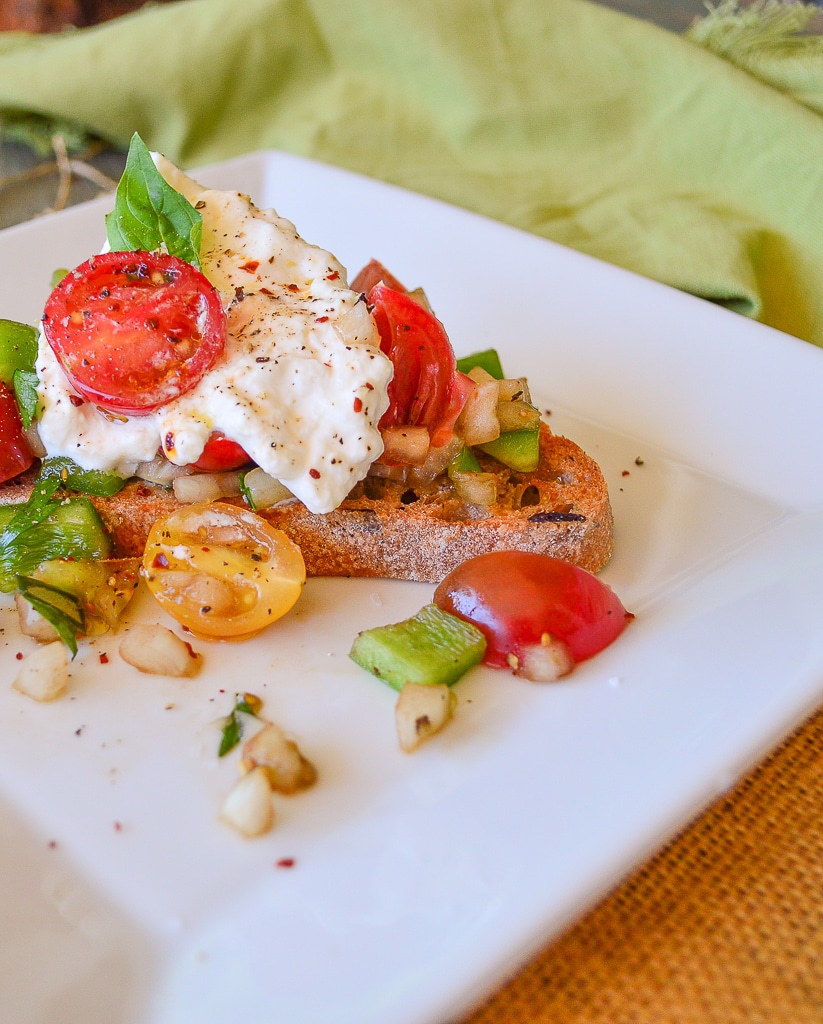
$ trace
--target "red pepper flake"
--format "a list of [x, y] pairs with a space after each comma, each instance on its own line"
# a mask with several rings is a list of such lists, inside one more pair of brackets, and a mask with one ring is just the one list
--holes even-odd
[[58, 845], [57, 841], [53, 839], [52, 839], [48, 841], [47, 845], [49, 849], [56, 849]]
[[168, 432], [165, 437], [164, 445], [166, 450], [170, 451], [174, 450], [175, 446], [175, 438], [173, 432]]
[[123, 826], [121, 822], [116, 819], [113, 823], [113, 827], [116, 832], [123, 832]]
[[22, 652], [17, 652], [15, 656], [17, 660], [22, 660], [24, 656]]
[[309, 473], [310, 477], [315, 480], [320, 478], [321, 474], [316, 468], [310, 468]]
[[78, 396], [69, 394], [69, 399], [71, 403], [74, 407], [79, 407], [85, 404], [85, 400]]
[[328, 316], [320, 316], [316, 318], [316, 322], [319, 323], [323, 323], [328, 321]]
[[627, 470], [623, 470], [621, 475], [624, 477], [626, 477], [630, 475], [630, 472]]
[[168, 568], [169, 564], [168, 558], [165, 554], [161, 552], [156, 555], [152, 562], [152, 568]]
[[333, 271], [326, 276], [326, 279], [330, 281], [334, 281], [339, 279], [339, 272]]
[[250, 260], [240, 266], [239, 269], [250, 273], [255, 273], [259, 266], [259, 260]]
[[107, 653], [101, 652], [99, 656], [99, 660], [101, 664], [109, 664], [109, 659]]
[[190, 643], [188, 641], [184, 641], [185, 645], [186, 646], [191, 657], [197, 659], [197, 654]]
[[290, 868], [294, 867], [296, 862], [294, 857], [285, 857], [281, 858], [275, 862], [275, 867], [280, 868]]
[[371, 391], [374, 390], [374, 386], [368, 382], [366, 382], [366, 388]]
[[294, 283], [291, 283], [286, 286], [289, 291], [293, 292], [297, 292], [300, 290], [298, 285]]
[[356, 396], [353, 402], [353, 409], [355, 413], [361, 412], [363, 408], [363, 403], [361, 399]]

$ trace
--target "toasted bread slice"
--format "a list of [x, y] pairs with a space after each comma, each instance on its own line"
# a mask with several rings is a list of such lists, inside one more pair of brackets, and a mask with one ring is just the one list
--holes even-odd
[[[598, 464], [571, 440], [553, 434], [547, 425], [541, 424], [539, 469], [533, 473], [516, 473], [485, 457], [483, 468], [498, 477], [498, 501], [487, 509], [462, 503], [443, 477], [419, 487], [371, 476], [362, 481], [334, 512], [315, 515], [296, 499], [262, 511], [261, 516], [290, 536], [301, 547], [309, 576], [383, 577], [436, 583], [465, 559], [488, 551], [512, 549], [542, 552], [562, 558], [594, 572], [605, 566], [613, 549], [613, 517], [606, 483]], [[151, 525], [182, 505], [168, 489], [133, 481], [114, 497], [92, 499], [111, 533], [117, 557], [142, 555]], [[0, 502], [21, 501], [27, 497], [31, 482], [22, 481], [0, 489]]]

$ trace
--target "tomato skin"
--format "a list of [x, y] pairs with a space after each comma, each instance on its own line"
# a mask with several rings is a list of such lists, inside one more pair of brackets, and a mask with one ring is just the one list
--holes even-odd
[[350, 286], [352, 290], [368, 294], [377, 284], [381, 283], [394, 290], [401, 292], [407, 292], [405, 286], [379, 261], [372, 259], [366, 266], [362, 268], [351, 282]]
[[390, 358], [394, 368], [394, 376], [388, 387], [389, 407], [380, 422], [380, 428], [409, 425], [426, 426], [432, 434], [436, 432], [450, 406], [452, 396], [451, 385], [456, 372], [456, 361], [449, 339], [441, 323], [408, 294], [377, 284], [370, 292], [368, 298], [380, 334], [382, 351]]
[[226, 338], [226, 317], [218, 292], [195, 267], [169, 254], [118, 251], [96, 255], [67, 274], [52, 292], [45, 306], [43, 327], [47, 340], [71, 383], [82, 397], [115, 414], [145, 415], [192, 389], [222, 353]]
[[575, 662], [590, 658], [614, 641], [633, 618], [610, 588], [591, 573], [558, 558], [530, 552], [499, 551], [468, 559], [445, 577], [435, 591], [434, 603], [444, 610], [475, 624], [486, 636], [488, 644], [484, 662], [495, 667], [506, 667], [510, 653], [519, 658], [528, 646], [539, 644], [544, 633], [567, 644]]
[[240, 445], [225, 437], [222, 433], [214, 432], [209, 438], [199, 459], [192, 464], [194, 469], [206, 472], [224, 472], [239, 468], [251, 462], [250, 457]]
[[455, 424], [466, 403], [471, 392], [477, 385], [474, 380], [462, 372], [455, 370], [447, 394], [447, 400], [441, 421], [431, 432], [431, 446], [435, 448], [441, 447], [449, 442], [453, 436]]
[[0, 483], [10, 480], [26, 470], [34, 463], [35, 459], [24, 436], [21, 419], [15, 396], [11, 388], [0, 380]]

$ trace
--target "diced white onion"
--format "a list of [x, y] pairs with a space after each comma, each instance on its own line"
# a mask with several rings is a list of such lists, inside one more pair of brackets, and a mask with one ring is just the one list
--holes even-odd
[[509, 432], [522, 429], [536, 429], [540, 419], [540, 413], [536, 408], [521, 400], [501, 401], [497, 407], [496, 412], [501, 433]]
[[12, 684], [15, 689], [34, 700], [42, 702], [54, 700], [65, 692], [68, 684], [68, 651], [62, 642], [56, 641], [37, 648], [23, 660], [20, 670]]
[[245, 743], [243, 750], [243, 760], [265, 769], [268, 776], [269, 784], [274, 791], [286, 794], [293, 794], [309, 787], [316, 781], [317, 774], [315, 768], [303, 755], [295, 743], [289, 739], [278, 725], [269, 722]]
[[450, 477], [455, 491], [462, 500], [468, 503], [483, 506], [488, 506], [494, 504], [497, 498], [497, 481], [494, 474], [482, 472], [460, 471], [452, 471]]
[[444, 472], [463, 447], [463, 443], [459, 438], [455, 437], [439, 448], [431, 448], [422, 464], [410, 467], [406, 475], [406, 480], [410, 483], [428, 483]]
[[530, 393], [528, 383], [525, 377], [519, 378], [507, 378], [499, 381], [500, 393], [500, 401], [504, 401], [521, 400], [527, 403], [531, 403]]
[[456, 424], [457, 432], [466, 444], [470, 446], [489, 442], [497, 438], [501, 431], [498, 415], [499, 395], [499, 382], [490, 378], [479, 382], [470, 394]]
[[139, 478], [151, 483], [166, 486], [172, 484], [174, 480], [181, 476], [189, 475], [193, 472], [189, 466], [177, 466], [159, 454], [155, 459], [137, 464], [134, 475]]
[[15, 604], [18, 616], [18, 622], [21, 633], [41, 642], [51, 642], [60, 638], [56, 628], [45, 618], [18, 592], [15, 596]]
[[423, 463], [429, 451], [430, 439], [427, 427], [406, 425], [386, 428], [382, 432], [384, 450], [381, 460], [390, 463], [408, 465], [419, 465]]
[[541, 639], [540, 643], [527, 646], [518, 657], [509, 653], [507, 660], [515, 675], [536, 682], [552, 682], [567, 675], [573, 670], [575, 663], [569, 647], [562, 641], [552, 637], [546, 632]]
[[224, 497], [238, 496], [241, 492], [239, 472], [233, 471], [222, 473], [198, 473], [177, 477], [173, 482], [174, 496], [180, 501], [193, 504], [214, 501]]
[[271, 789], [265, 769], [261, 767], [255, 767], [242, 776], [230, 792], [223, 805], [221, 813], [221, 818], [247, 838], [253, 838], [266, 833], [273, 827], [275, 816]]
[[165, 627], [158, 624], [134, 625], [121, 642], [119, 652], [122, 659], [143, 673], [176, 677], [190, 677], [198, 673], [202, 663], [202, 657], [195, 653], [190, 646]]
[[497, 380], [490, 373], [481, 366], [478, 365], [472, 368], [467, 375], [473, 380], [478, 383], [480, 383]]
[[405, 481], [408, 467], [401, 465], [389, 465], [378, 461], [371, 464], [368, 473], [369, 476], [392, 480], [401, 482]]
[[440, 731], [451, 718], [457, 698], [446, 684], [431, 685], [414, 683], [406, 683], [401, 690], [395, 708], [395, 721], [400, 748], [405, 752], [412, 752], [424, 741]]
[[258, 467], [246, 473], [243, 482], [249, 494], [255, 509], [260, 510], [272, 507], [276, 504], [294, 497], [291, 491], [283, 484]]
[[35, 420], [24, 432], [24, 436], [31, 451], [34, 456], [42, 459], [46, 457], [47, 453], [46, 449], [41, 440], [36, 422]]

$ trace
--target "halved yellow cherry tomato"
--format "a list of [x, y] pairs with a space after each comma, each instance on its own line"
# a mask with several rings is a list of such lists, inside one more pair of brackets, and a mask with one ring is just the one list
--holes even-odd
[[166, 612], [195, 634], [212, 639], [244, 639], [257, 633], [289, 611], [300, 595], [306, 578], [304, 561], [299, 548], [288, 536], [251, 511], [221, 502], [187, 505], [155, 524], [149, 534], [143, 562], [144, 572], [150, 590]]

